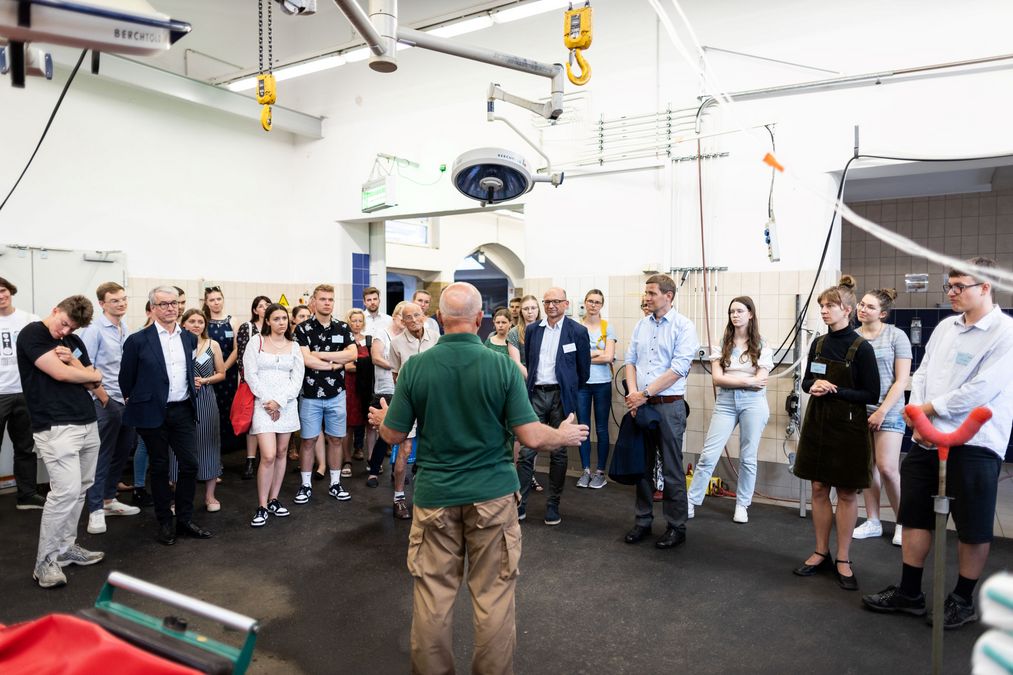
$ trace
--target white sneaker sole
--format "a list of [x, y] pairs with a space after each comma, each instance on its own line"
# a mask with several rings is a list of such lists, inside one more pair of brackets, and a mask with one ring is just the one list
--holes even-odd
[[89, 525], [86, 529], [87, 532], [94, 535], [106, 533], [108, 527], [104, 526], [100, 528], [94, 528]]
[[58, 581], [50, 583], [44, 583], [40, 580], [38, 576], [33, 573], [33, 579], [39, 587], [48, 589], [49, 588], [53, 588], [60, 587], [66, 585], [66, 580]]
[[882, 536], [882, 529], [878, 532], [860, 531], [856, 529], [853, 533], [853, 539], [859, 540], [863, 539], [872, 538], [877, 538]]
[[140, 514], [140, 509], [133, 506], [134, 510], [118, 511], [114, 511], [104, 510], [104, 514], [106, 517], [121, 516], [131, 516]]

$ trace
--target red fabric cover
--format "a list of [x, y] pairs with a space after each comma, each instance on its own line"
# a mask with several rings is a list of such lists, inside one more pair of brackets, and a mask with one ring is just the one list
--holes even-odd
[[69, 615], [53, 614], [28, 622], [0, 628], [0, 671], [5, 675], [88, 675], [114, 672], [120, 675], [191, 675], [199, 672], [143, 651], [119, 639], [95, 624]]

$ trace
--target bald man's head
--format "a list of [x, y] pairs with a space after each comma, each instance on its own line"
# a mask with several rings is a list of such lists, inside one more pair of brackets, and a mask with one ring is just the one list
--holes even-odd
[[441, 320], [447, 332], [477, 332], [478, 327], [481, 323], [482, 305], [482, 297], [478, 290], [471, 284], [464, 282], [456, 282], [447, 287], [441, 294], [439, 303]]

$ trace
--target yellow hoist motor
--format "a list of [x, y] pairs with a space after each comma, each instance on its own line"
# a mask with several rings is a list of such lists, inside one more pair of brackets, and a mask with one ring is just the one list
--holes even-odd
[[273, 0], [267, 0], [268, 17], [267, 32], [267, 41], [268, 53], [266, 70], [264, 62], [264, 24], [263, 17], [265, 0], [259, 0], [258, 7], [258, 37], [259, 59], [259, 72], [257, 79], [256, 100], [262, 105], [260, 120], [263, 129], [269, 132], [272, 127], [272, 112], [271, 105], [277, 102], [277, 83], [273, 71], [273, 29], [272, 10]]
[[[581, 52], [591, 47], [593, 34], [592, 23], [592, 10], [589, 1], [582, 7], [574, 10], [572, 4], [564, 16], [564, 45], [570, 52], [570, 57], [566, 67], [568, 79], [575, 85], [580, 86], [586, 84], [591, 76], [591, 69]], [[580, 69], [580, 76], [576, 76], [571, 68], [575, 58]]]

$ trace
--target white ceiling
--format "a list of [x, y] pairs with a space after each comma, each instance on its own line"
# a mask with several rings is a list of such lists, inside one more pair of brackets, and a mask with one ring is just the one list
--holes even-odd
[[[190, 22], [194, 29], [166, 53], [145, 60], [153, 65], [198, 79], [212, 80], [255, 70], [258, 64], [258, 0], [149, 0], [158, 11], [168, 14], [174, 19]], [[275, 63], [287, 63], [328, 51], [363, 44], [361, 39], [331, 0], [318, 0], [318, 13], [310, 16], [292, 16], [283, 13], [275, 1], [271, 0], [273, 7], [273, 52]], [[427, 28], [469, 13], [516, 4], [516, 0], [506, 0], [479, 2], [472, 0], [403, 0], [398, 7], [400, 24], [415, 28]], [[360, 1], [359, 5], [365, 9], [368, 3]], [[265, 28], [267, 4], [265, 0]]]

